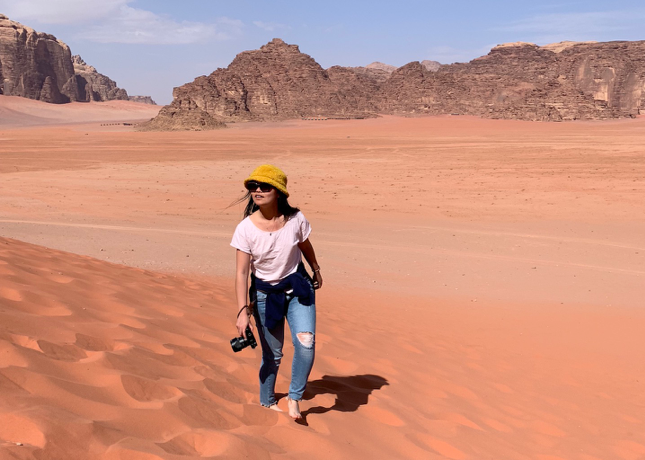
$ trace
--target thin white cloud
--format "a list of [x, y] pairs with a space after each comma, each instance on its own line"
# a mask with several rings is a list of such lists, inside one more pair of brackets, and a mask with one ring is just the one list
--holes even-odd
[[68, 24], [83, 23], [106, 17], [116, 12], [132, 0], [0, 0], [0, 10], [11, 19], [27, 23], [33, 21], [45, 24]]
[[159, 15], [154, 12], [129, 6], [132, 0], [0, 0], [0, 8], [9, 18], [25, 22], [28, 26], [32, 22], [44, 24], [67, 24], [71, 26], [77, 26], [74, 34], [77, 38], [102, 43], [148, 44], [153, 45], [190, 44], [214, 40], [226, 40], [242, 35], [243, 23], [239, 20], [223, 17], [213, 22], [176, 21], [172, 17]]
[[269, 22], [257, 21], [253, 21], [253, 24], [257, 27], [266, 31], [272, 32], [278, 30], [282, 30], [289, 29], [290, 27], [286, 25], [277, 23]]
[[118, 11], [118, 13], [84, 29], [76, 35], [81, 38], [100, 43], [160, 44], [187, 44], [201, 41], [213, 37], [216, 33], [215, 26], [196, 22], [177, 22], [171, 19], [160, 16], [152, 12], [123, 5]]
[[78, 34], [79, 38], [102, 43], [151, 44], [155, 45], [186, 44], [204, 42], [211, 39], [222, 40], [230, 39], [240, 34], [243, 25], [240, 21], [227, 18], [222, 18], [215, 23], [207, 23], [184, 21], [179, 22], [167, 17], [158, 15], [152, 12], [123, 5], [116, 14], [83, 30]]
[[614, 39], [618, 33], [626, 34], [634, 31], [638, 27], [640, 31], [642, 23], [645, 19], [645, 9], [637, 9], [632, 11], [625, 10], [567, 13], [561, 13], [543, 14], [519, 20], [506, 25], [494, 28], [493, 30], [508, 32], [513, 32], [520, 35], [525, 40], [542, 44], [554, 41], [569, 40], [591, 40]]

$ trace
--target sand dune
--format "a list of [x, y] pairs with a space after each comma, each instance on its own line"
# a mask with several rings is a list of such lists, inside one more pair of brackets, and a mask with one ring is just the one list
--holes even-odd
[[[459, 459], [474, 458], [639, 458], [642, 447], [643, 399], [639, 381], [645, 376], [642, 366], [629, 367], [643, 357], [645, 312], [618, 312], [525, 305], [485, 305], [433, 303], [409, 297], [398, 315], [410, 315], [408, 321], [386, 321], [392, 315], [383, 308], [396, 298], [376, 299], [366, 291], [357, 305], [356, 291], [327, 296], [317, 338], [319, 357], [303, 403], [305, 425], [258, 406], [256, 380], [258, 349], [233, 354], [228, 343], [233, 328], [232, 301], [229, 287], [127, 267], [2, 238], [0, 242], [0, 269], [4, 282], [0, 289], [1, 355], [0, 453], [6, 458], [169, 459], [189, 457], [246, 458], [442, 458]], [[289, 369], [284, 365], [277, 386], [283, 393], [288, 385]]]
[[155, 116], [161, 107], [127, 101], [114, 101], [83, 103], [76, 102], [67, 104], [51, 104], [15, 96], [0, 96], [0, 127], [13, 127], [96, 122], [128, 122], [146, 120]]
[[[645, 453], [644, 381], [645, 209], [644, 119], [599, 123], [540, 124], [453, 117], [406, 119], [387, 117], [376, 120], [232, 125], [230, 129], [206, 133], [135, 133], [123, 128], [117, 132], [87, 124], [0, 129], [0, 391], [0, 458], [40, 459], [335, 458], [639, 460]], [[313, 238], [325, 276], [325, 286], [318, 294], [317, 360], [303, 404], [306, 425], [257, 406], [258, 349], [232, 354], [228, 341], [235, 332], [230, 236], [242, 210], [227, 207], [241, 192], [240, 179], [260, 161], [271, 161], [287, 169], [294, 204], [301, 206], [314, 226]], [[277, 391], [286, 392], [290, 370], [283, 365]]]

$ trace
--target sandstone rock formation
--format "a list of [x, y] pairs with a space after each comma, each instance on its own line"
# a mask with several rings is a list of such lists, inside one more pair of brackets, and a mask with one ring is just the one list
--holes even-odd
[[9, 20], [6, 16], [0, 14], [0, 94], [19, 96], [54, 103], [100, 101], [116, 99], [128, 99], [127, 93], [116, 86], [116, 83], [86, 64], [76, 55], [73, 62], [69, 47], [52, 35], [38, 32], [17, 22]]
[[311, 57], [300, 52], [296, 45], [289, 45], [277, 38], [258, 49], [240, 53], [226, 69], [218, 69], [209, 75], [199, 77], [192, 82], [174, 89], [173, 94], [174, 99], [169, 110], [162, 110], [157, 118], [178, 117], [179, 113], [198, 112], [200, 121], [207, 115], [221, 122], [261, 121], [318, 116], [369, 116], [375, 109], [369, 101], [377, 88], [372, 81], [340, 67], [325, 70]]
[[428, 60], [423, 60], [422, 62], [421, 60], [421, 65], [425, 67], [426, 69], [427, 70], [432, 71], [436, 71], [440, 68], [442, 64], [436, 61]]
[[53, 103], [62, 103], [78, 99], [78, 94], [74, 71], [69, 47], [51, 35], [37, 32], [30, 28], [9, 20], [5, 15], [0, 15], [0, 94], [7, 95], [21, 96]]
[[116, 83], [105, 75], [98, 73], [96, 69], [92, 66], [87, 65], [80, 55], [74, 55], [72, 58], [75, 74], [79, 76], [79, 86], [83, 86], [84, 101], [128, 100], [128, 94], [124, 89], [118, 88]]
[[152, 105], [157, 105], [155, 101], [149, 96], [142, 96], [136, 95], [138, 96], [129, 96], [128, 99], [133, 102], [142, 103]]
[[387, 74], [391, 74], [397, 67], [392, 65], [386, 64], [376, 61], [364, 67], [373, 70], [379, 70], [389, 73]]
[[212, 117], [211, 115], [195, 106], [191, 110], [171, 105], [169, 105], [162, 108], [157, 116], [149, 121], [137, 125], [136, 129], [139, 131], [168, 131], [191, 130], [196, 131], [218, 129], [226, 127], [225, 123]]
[[393, 71], [396, 70], [396, 67], [391, 65], [385, 64], [378, 62], [374, 62], [363, 67], [347, 67], [347, 69], [351, 69], [352, 71], [369, 79], [379, 84], [387, 80]]
[[191, 129], [203, 129], [221, 122], [277, 120], [313, 116], [344, 117], [367, 117], [382, 113], [411, 115], [422, 114], [467, 114], [485, 117], [543, 121], [616, 118], [634, 116], [645, 110], [645, 41], [637, 42], [578, 43], [564, 42], [541, 47], [530, 43], [514, 43], [496, 46], [486, 55], [467, 63], [441, 65], [433, 61], [413, 62], [394, 70], [381, 63], [351, 68], [335, 66], [324, 70], [309, 56], [300, 52], [297, 46], [275, 39], [260, 49], [240, 53], [226, 69], [219, 69], [173, 91], [174, 101], [157, 118], [173, 119], [173, 127], [185, 119]]
[[434, 75], [445, 79], [444, 88], [460, 101], [460, 107], [447, 106], [445, 112], [459, 111], [487, 117], [550, 121], [582, 119], [599, 119], [634, 116], [645, 108], [645, 42], [572, 43], [541, 47], [527, 43], [494, 47], [489, 54], [465, 64], [456, 64], [441, 67]]

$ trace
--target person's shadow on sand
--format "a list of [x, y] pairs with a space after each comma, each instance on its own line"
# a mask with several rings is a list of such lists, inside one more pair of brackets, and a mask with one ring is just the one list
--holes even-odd
[[357, 410], [361, 406], [367, 404], [369, 395], [375, 390], [378, 390], [389, 383], [386, 379], [377, 375], [365, 374], [367, 375], [343, 376], [333, 376], [325, 375], [320, 379], [308, 382], [306, 390], [303, 397], [304, 400], [311, 400], [316, 396], [322, 394], [336, 394], [335, 402], [331, 407], [317, 406], [312, 407], [302, 412], [303, 419], [300, 423], [306, 424], [306, 417], [310, 414], [322, 414], [331, 411], [352, 412]]

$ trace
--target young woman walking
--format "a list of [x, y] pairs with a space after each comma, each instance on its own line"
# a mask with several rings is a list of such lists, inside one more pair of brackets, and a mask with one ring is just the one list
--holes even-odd
[[[309, 240], [310, 224], [299, 209], [288, 204], [287, 177], [283, 171], [273, 165], [261, 165], [243, 182], [249, 193], [239, 201], [248, 200], [243, 219], [236, 228], [231, 244], [236, 250], [236, 271], [235, 286], [238, 315], [236, 325], [239, 334], [243, 337], [247, 327], [251, 328], [250, 315], [254, 316], [262, 348], [262, 361], [259, 374], [260, 380], [260, 401], [262, 405], [280, 412], [275, 395], [275, 383], [283, 352], [285, 318], [290, 328], [294, 349], [291, 381], [287, 398], [289, 415], [295, 419], [302, 418], [299, 407], [314, 360], [315, 350], [315, 329], [316, 321], [314, 288], [321, 288], [323, 281], [312, 244]], [[309, 276], [302, 262], [302, 254], [313, 271], [313, 279]], [[248, 281], [251, 271], [251, 285], [249, 290]], [[247, 289], [250, 294], [247, 303]]]

